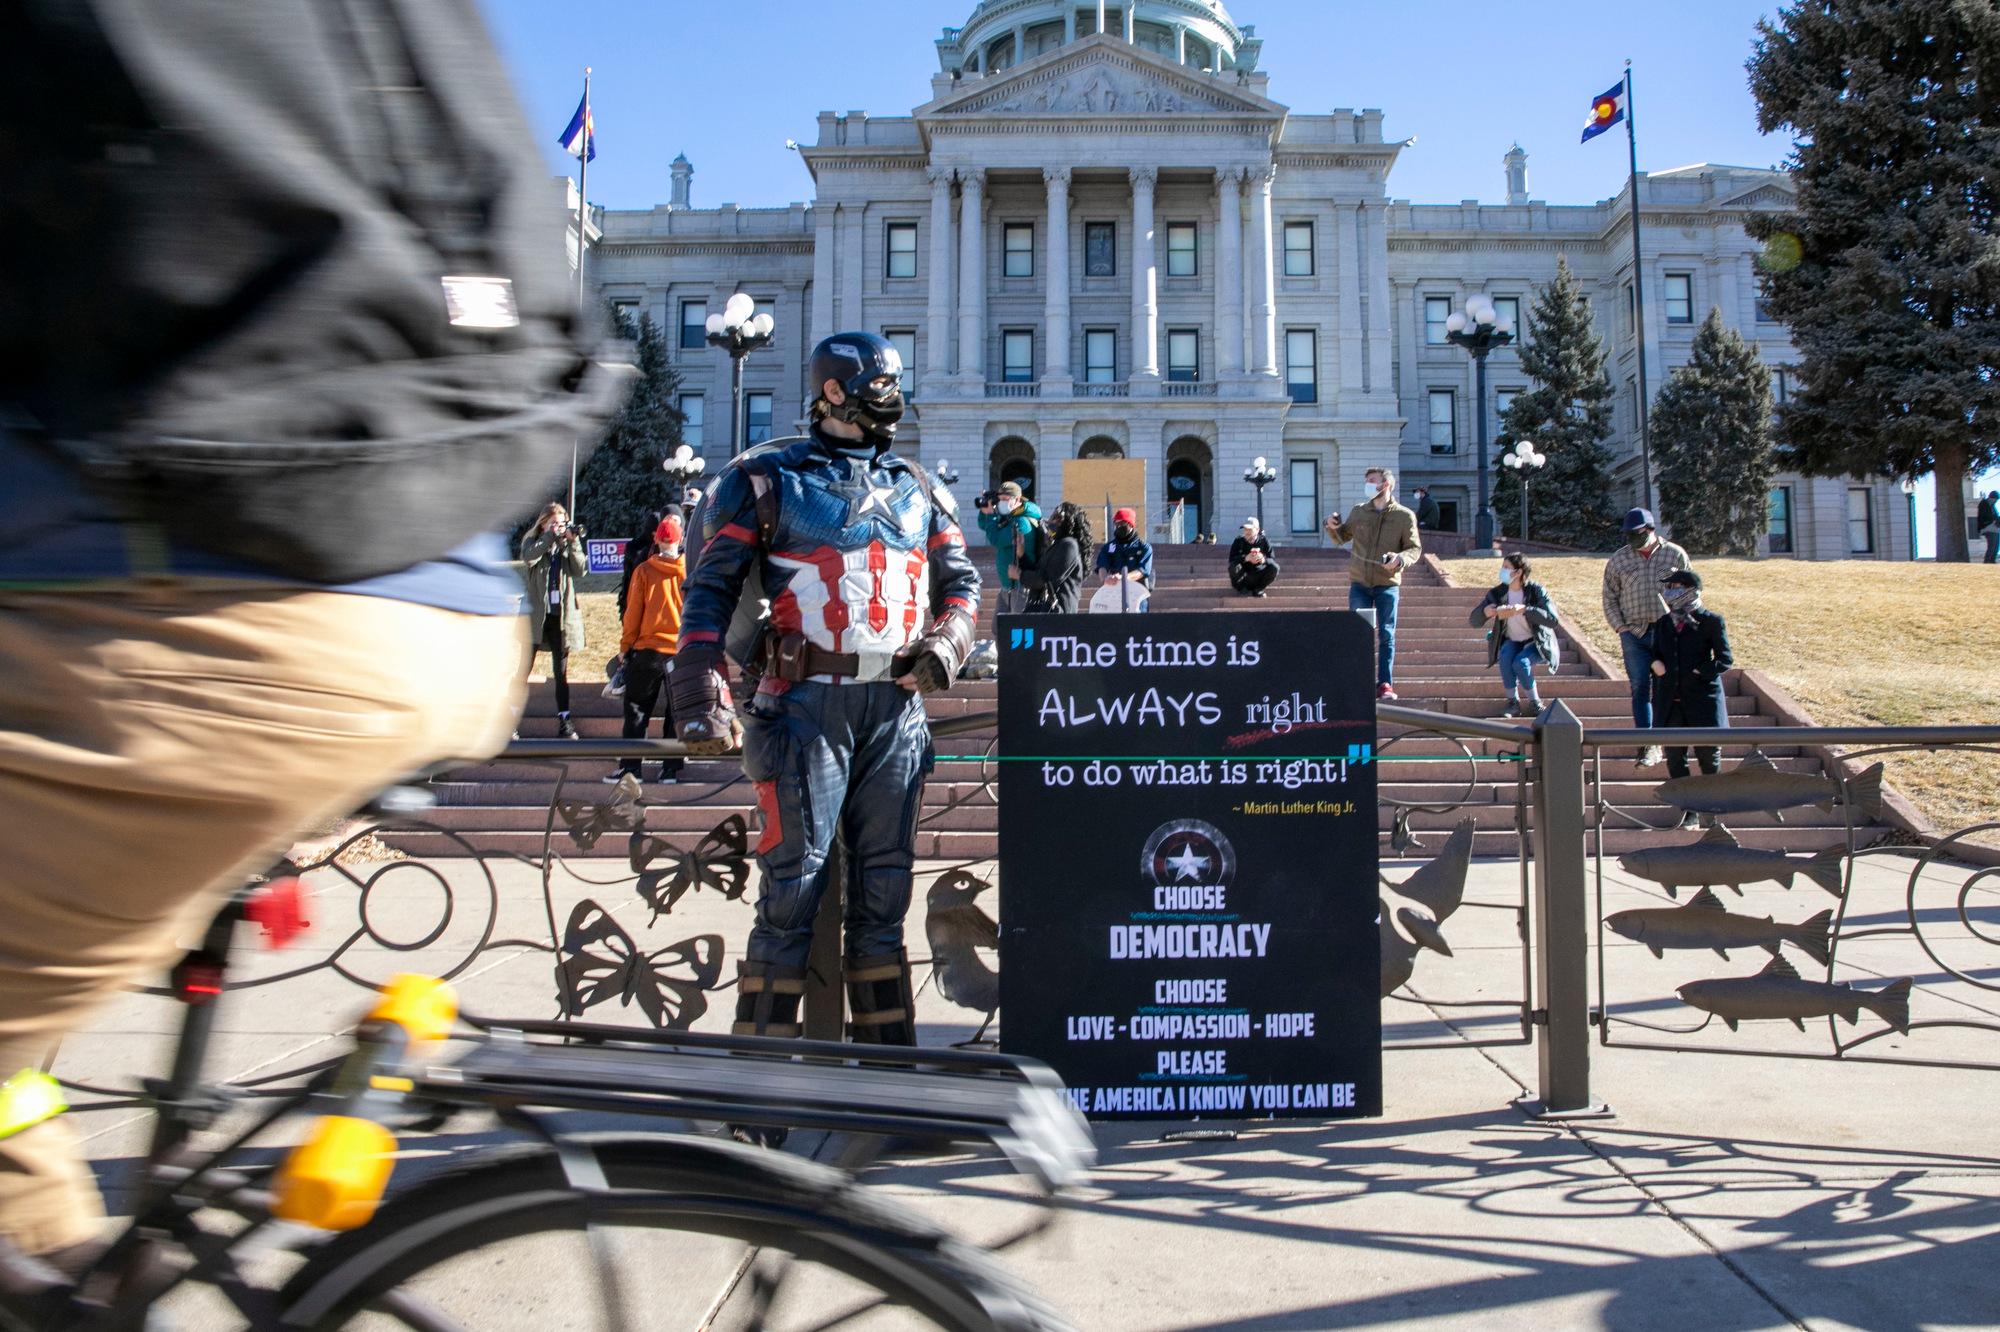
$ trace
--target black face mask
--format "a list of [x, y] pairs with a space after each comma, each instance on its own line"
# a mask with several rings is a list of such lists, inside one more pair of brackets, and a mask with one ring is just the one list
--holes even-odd
[[896, 425], [905, 413], [906, 403], [899, 385], [886, 391], [878, 392], [865, 389], [848, 395], [843, 403], [829, 408], [829, 415], [857, 427], [880, 448], [886, 448], [893, 440]]
[[1628, 543], [1633, 550], [1644, 550], [1653, 535], [1651, 529], [1641, 529], [1627, 534]]
[[1136, 534], [1134, 529], [1131, 525], [1123, 523], [1115, 523], [1113, 529], [1113, 534], [1115, 539], [1120, 542], [1130, 542]]

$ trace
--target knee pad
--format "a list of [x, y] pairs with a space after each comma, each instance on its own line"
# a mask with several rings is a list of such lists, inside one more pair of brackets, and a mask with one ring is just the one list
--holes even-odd
[[916, 1046], [914, 999], [911, 971], [906, 949], [863, 957], [848, 955], [843, 964], [850, 1010], [849, 1039], [857, 1044]]

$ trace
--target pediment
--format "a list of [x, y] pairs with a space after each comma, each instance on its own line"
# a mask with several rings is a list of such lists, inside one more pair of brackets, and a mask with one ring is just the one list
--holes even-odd
[[1783, 209], [1793, 207], [1797, 201], [1793, 192], [1775, 184], [1765, 184], [1738, 196], [1721, 201], [1717, 206], [1727, 208], [1752, 208]]
[[967, 86], [916, 110], [919, 119], [971, 116], [1003, 118], [1213, 116], [1283, 118], [1287, 108], [1243, 89], [1226, 87], [1217, 80], [1189, 73], [1177, 63], [1108, 35], [1095, 35], [1001, 73], [973, 81]]

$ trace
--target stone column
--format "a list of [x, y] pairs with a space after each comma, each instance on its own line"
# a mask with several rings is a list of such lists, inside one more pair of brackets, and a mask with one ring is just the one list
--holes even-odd
[[[1386, 204], [1374, 201], [1361, 209], [1364, 286], [1368, 299], [1368, 309], [1363, 329], [1368, 350], [1366, 388], [1369, 393], [1393, 402], [1394, 378], [1392, 359], [1393, 300], [1389, 277], [1387, 243], [1388, 217]], [[1414, 351], [1408, 365], [1414, 365]]]
[[1018, 25], [1012, 29], [1013, 51], [1013, 65], [1017, 67], [1026, 61], [1025, 41], [1025, 28]]
[[1065, 7], [1063, 41], [1065, 45], [1072, 44], [1076, 41], [1076, 6], [1072, 4]]
[[840, 225], [844, 232], [841, 284], [841, 304], [837, 317], [841, 331], [862, 331], [868, 327], [863, 319], [864, 270], [866, 237], [865, 204], [848, 205], [842, 204]]
[[1070, 167], [1043, 167], [1047, 193], [1046, 220], [1044, 379], [1056, 393], [1067, 397], [1071, 378], [1069, 191], [1071, 172]]
[[835, 264], [836, 256], [835, 205], [822, 200], [813, 207], [814, 239], [810, 337], [813, 346], [835, 331], [836, 273]]
[[1216, 353], [1218, 378], [1225, 379], [1242, 373], [1244, 344], [1243, 309], [1242, 202], [1243, 168], [1231, 166], [1218, 171], [1218, 256], [1216, 262]]
[[1154, 204], [1157, 169], [1149, 165], [1129, 168], [1132, 196], [1132, 378], [1135, 382], [1158, 381], [1157, 286]]
[[1175, 55], [1176, 63], [1180, 65], [1186, 65], [1186, 49], [1187, 29], [1184, 24], [1174, 24], [1175, 42]]
[[1337, 332], [1339, 343], [1336, 361], [1339, 379], [1337, 393], [1343, 398], [1360, 391], [1363, 381], [1363, 357], [1365, 353], [1361, 315], [1361, 296], [1360, 231], [1361, 217], [1355, 204], [1336, 200], [1335, 213], [1337, 232]]
[[958, 367], [961, 377], [978, 386], [984, 382], [985, 318], [984, 201], [983, 197], [984, 171], [980, 168], [965, 168], [960, 171], [961, 180]]
[[930, 166], [926, 172], [932, 193], [931, 205], [926, 357], [923, 378], [923, 391], [928, 394], [936, 393], [953, 371], [952, 344], [953, 297], [952, 280], [953, 223], [952, 204], [953, 169], [942, 166]]
[[1272, 220], [1272, 192], [1275, 175], [1275, 164], [1250, 169], [1250, 183], [1252, 214], [1250, 245], [1252, 317], [1252, 372], [1275, 379], [1278, 374], [1275, 346], [1275, 289]]

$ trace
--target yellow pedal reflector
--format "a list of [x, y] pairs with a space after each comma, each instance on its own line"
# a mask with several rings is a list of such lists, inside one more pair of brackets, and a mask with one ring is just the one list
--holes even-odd
[[455, 993], [450, 985], [434, 977], [406, 973], [397, 975], [390, 980], [368, 1016], [370, 1020], [393, 1023], [406, 1031], [412, 1041], [433, 1042], [448, 1039], [457, 1017]]
[[309, 1138], [292, 1151], [277, 1174], [272, 1212], [280, 1219], [331, 1231], [348, 1231], [371, 1220], [392, 1172], [396, 1141], [387, 1129], [371, 1120], [342, 1116], [323, 1116]]
[[0, 1084], [0, 1138], [8, 1137], [64, 1112], [68, 1107], [59, 1084], [52, 1076], [34, 1068], [23, 1068]]

